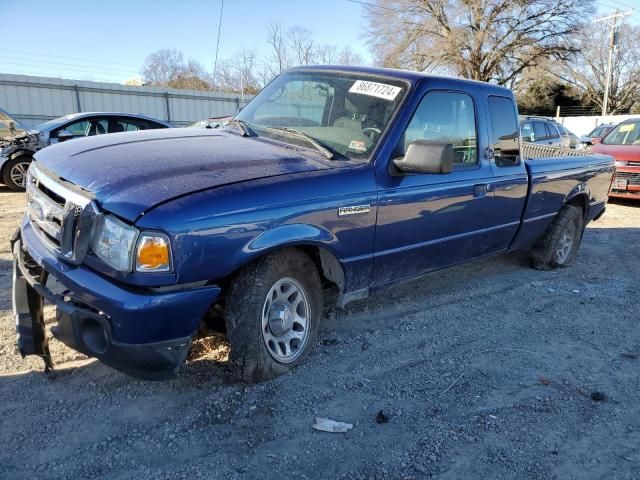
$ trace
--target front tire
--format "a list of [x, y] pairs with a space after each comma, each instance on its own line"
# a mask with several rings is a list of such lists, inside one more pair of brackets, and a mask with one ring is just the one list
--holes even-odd
[[25, 191], [27, 170], [32, 160], [32, 158], [26, 155], [21, 155], [6, 162], [3, 168], [2, 175], [2, 182], [14, 191]]
[[296, 248], [268, 254], [241, 270], [232, 283], [227, 299], [225, 319], [228, 339], [231, 345], [231, 360], [236, 366], [243, 381], [251, 383], [267, 380], [287, 372], [304, 361], [315, 343], [322, 312], [322, 295], [320, 277], [314, 264], [304, 252]]
[[571, 265], [575, 260], [579, 246], [581, 242], [584, 230], [584, 219], [582, 209], [571, 205], [565, 205], [561, 210], [545, 233], [536, 243], [530, 251], [530, 263], [533, 268], [541, 270], [548, 270]]

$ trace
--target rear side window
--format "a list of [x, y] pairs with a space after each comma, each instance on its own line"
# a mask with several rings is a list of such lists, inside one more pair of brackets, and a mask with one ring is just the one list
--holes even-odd
[[519, 134], [518, 121], [515, 106], [512, 100], [506, 97], [490, 96], [488, 100], [491, 123], [491, 143], [494, 153], [495, 164], [499, 167], [505, 167], [518, 165], [520, 161], [519, 142]]
[[554, 139], [558, 139], [559, 137], [558, 131], [555, 127], [554, 125], [547, 123], [546, 125], [545, 123], [548, 133], [548, 138]]
[[464, 93], [434, 91], [426, 94], [417, 108], [404, 134], [404, 147], [405, 151], [409, 144], [417, 140], [425, 140], [440, 143], [449, 143], [453, 145], [454, 153], [454, 165], [474, 165], [478, 163], [476, 126], [475, 121], [475, 110], [473, 100], [470, 96]]
[[534, 121], [533, 124], [535, 141], [537, 141], [544, 140], [548, 138], [548, 133], [544, 123], [539, 121]]

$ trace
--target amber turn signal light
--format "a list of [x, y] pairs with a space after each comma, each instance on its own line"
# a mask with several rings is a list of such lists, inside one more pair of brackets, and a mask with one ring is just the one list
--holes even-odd
[[168, 238], [162, 234], [153, 234], [143, 233], [139, 238], [136, 251], [136, 271], [141, 272], [169, 272], [171, 269], [171, 257], [170, 244]]

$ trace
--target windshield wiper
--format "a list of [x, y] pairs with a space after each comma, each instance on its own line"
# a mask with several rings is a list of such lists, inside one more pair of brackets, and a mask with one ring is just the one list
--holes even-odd
[[246, 137], [251, 136], [255, 136], [254, 132], [251, 129], [247, 123], [242, 120], [235, 119], [231, 119], [225, 123], [225, 126], [229, 125], [236, 126], [241, 130], [242, 134], [242, 136]]
[[285, 132], [290, 134], [304, 139], [316, 149], [322, 153], [326, 158], [330, 159], [334, 159], [334, 154], [331, 150], [320, 143], [314, 138], [298, 130], [288, 127], [265, 127], [265, 129]]

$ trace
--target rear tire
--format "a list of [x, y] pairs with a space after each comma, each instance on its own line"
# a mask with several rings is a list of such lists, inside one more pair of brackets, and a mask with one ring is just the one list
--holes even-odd
[[241, 379], [248, 383], [252, 383], [271, 379], [288, 371], [302, 363], [314, 345], [322, 313], [322, 295], [320, 277], [314, 264], [306, 254], [296, 248], [268, 254], [242, 269], [233, 280], [227, 299], [225, 320], [228, 338], [231, 345], [231, 360], [237, 368]]
[[540, 270], [548, 270], [571, 265], [575, 260], [579, 246], [581, 242], [584, 230], [584, 219], [582, 209], [571, 205], [565, 205], [555, 218], [543, 236], [535, 243], [530, 252], [530, 263], [533, 268]]
[[14, 191], [24, 191], [26, 184], [26, 176], [28, 167], [32, 160], [31, 156], [21, 155], [6, 162], [2, 170], [2, 182]]

